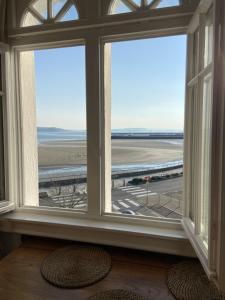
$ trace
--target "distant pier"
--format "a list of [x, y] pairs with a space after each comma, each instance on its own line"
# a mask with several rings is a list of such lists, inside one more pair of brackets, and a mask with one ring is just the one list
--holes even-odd
[[111, 138], [112, 139], [151, 139], [155, 140], [162, 139], [184, 139], [184, 134], [175, 132], [176, 133], [167, 132], [169, 133], [161, 132], [157, 133], [155, 132], [149, 133], [149, 132], [147, 133], [112, 133]]

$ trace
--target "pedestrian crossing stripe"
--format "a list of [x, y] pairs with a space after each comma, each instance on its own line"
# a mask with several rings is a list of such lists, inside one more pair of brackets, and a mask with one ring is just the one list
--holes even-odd
[[135, 202], [135, 201], [128, 199], [124, 199], [131, 204], [132, 204], [137, 207], [138, 207], [141, 205]]
[[135, 196], [138, 198], [142, 197], [150, 195], [149, 196], [157, 195], [157, 193], [146, 193], [144, 194], [140, 194]]
[[138, 187], [120, 187], [122, 188], [118, 188], [121, 189], [123, 191], [125, 191], [137, 189], [137, 190], [142, 188]]
[[142, 190], [142, 191], [131, 193], [132, 195], [136, 195], [146, 193], [150, 193], [151, 191]]
[[118, 203], [124, 207], [126, 208], [130, 208], [130, 206], [125, 203], [121, 200], [118, 200]]
[[75, 208], [79, 208], [86, 207], [86, 204], [79, 204], [75, 205]]

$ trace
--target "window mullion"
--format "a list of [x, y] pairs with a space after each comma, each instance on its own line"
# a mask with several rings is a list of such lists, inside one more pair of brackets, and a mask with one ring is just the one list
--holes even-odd
[[87, 38], [86, 43], [86, 79], [87, 101], [87, 166], [88, 164], [87, 171], [88, 195], [88, 214], [94, 217], [99, 216], [101, 211], [101, 187], [100, 182], [101, 166], [100, 125], [100, 98], [101, 94], [100, 81], [100, 45], [99, 40], [96, 36], [92, 36]]

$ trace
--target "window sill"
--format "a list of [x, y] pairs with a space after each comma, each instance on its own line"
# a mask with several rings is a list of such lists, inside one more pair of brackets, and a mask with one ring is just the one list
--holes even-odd
[[194, 251], [185, 233], [182, 229], [169, 229], [143, 225], [126, 224], [121, 222], [115, 222], [103, 220], [86, 219], [70, 217], [54, 216], [46, 214], [37, 213], [21, 212], [10, 212], [0, 218], [0, 231], [39, 236], [71, 240], [123, 247], [158, 252], [186, 256], [195, 256]]

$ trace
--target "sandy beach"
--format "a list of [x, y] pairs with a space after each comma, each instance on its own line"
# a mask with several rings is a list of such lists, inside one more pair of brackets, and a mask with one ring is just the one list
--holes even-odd
[[[176, 160], [181, 160], [183, 157], [183, 146], [180, 140], [112, 140], [112, 164], [127, 164], [160, 163]], [[38, 149], [39, 163], [39, 167], [71, 166], [82, 165], [86, 164], [87, 155], [86, 144], [84, 141], [54, 141], [40, 144]]]

